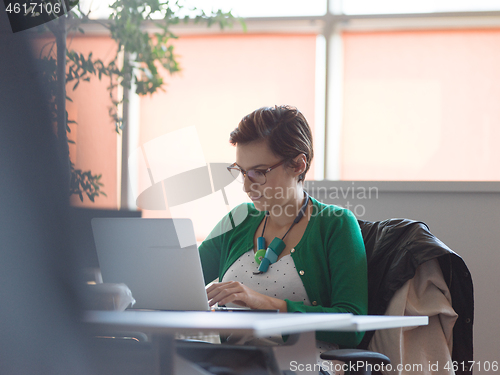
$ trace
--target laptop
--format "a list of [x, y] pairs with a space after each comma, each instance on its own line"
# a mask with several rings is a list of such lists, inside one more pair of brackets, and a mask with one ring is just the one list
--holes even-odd
[[209, 308], [200, 259], [195, 237], [193, 225], [190, 219], [156, 219], [134, 218], [94, 218], [91, 222], [103, 283], [125, 283], [130, 289], [135, 300], [134, 309], [209, 311]]

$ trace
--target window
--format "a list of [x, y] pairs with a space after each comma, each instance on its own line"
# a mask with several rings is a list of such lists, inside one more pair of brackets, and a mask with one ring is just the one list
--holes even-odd
[[411, 1], [389, 0], [380, 0], [375, 2], [370, 0], [342, 0], [342, 6], [343, 12], [350, 15], [357, 14], [375, 14], [410, 13], [454, 12], [475, 11], [487, 11], [500, 10], [500, 3], [496, 0], [427, 0]]
[[500, 29], [440, 30], [369, 32], [344, 32], [342, 36], [344, 48], [344, 78], [343, 123], [341, 159], [341, 180], [500, 180], [500, 151], [496, 145], [500, 137], [500, 108], [498, 104], [500, 100], [500, 53], [496, 53], [500, 40]]
[[[234, 14], [246, 17], [247, 32], [243, 32], [238, 24], [221, 32], [216, 28], [181, 26], [176, 30], [180, 37], [174, 44], [183, 70], [178, 76], [166, 76], [167, 90], [150, 97], [136, 98], [136, 136], [132, 151], [170, 131], [194, 126], [200, 139], [203, 156], [207, 162], [234, 162], [234, 150], [227, 142], [229, 133], [244, 115], [261, 106], [288, 103], [302, 109], [315, 131], [315, 160], [307, 178], [337, 180], [401, 180], [500, 181], [500, 156], [495, 143], [499, 136], [499, 103], [500, 59], [496, 46], [500, 43], [500, 3], [496, 1], [422, 1], [418, 2], [380, 1], [374, 9], [372, 1], [351, 0], [331, 1], [330, 13], [326, 14], [327, 1], [313, 1], [274, 1], [262, 6], [246, 1], [192, 2], [188, 4], [233, 10]], [[76, 148], [77, 164], [96, 148], [106, 148], [110, 155], [98, 157], [102, 162], [120, 170], [117, 147], [97, 146], [94, 141], [85, 139], [83, 128], [98, 126], [96, 121], [83, 122], [73, 134], [78, 138]], [[98, 199], [98, 205], [115, 205], [121, 184], [117, 182], [103, 189], [118, 189], [111, 202], [104, 197]], [[83, 113], [79, 103], [69, 105], [70, 115]], [[106, 16], [105, 2], [101, 2], [100, 10], [93, 13], [98, 18]], [[96, 38], [96, 28], [92, 33], [81, 38]], [[96, 172], [104, 169], [92, 166]]]

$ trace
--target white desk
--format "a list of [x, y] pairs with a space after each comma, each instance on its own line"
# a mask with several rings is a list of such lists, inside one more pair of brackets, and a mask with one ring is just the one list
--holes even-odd
[[370, 331], [374, 330], [416, 326], [427, 325], [428, 323], [428, 316], [357, 316], [353, 315], [350, 324], [347, 326], [337, 328], [335, 331]]
[[141, 312], [137, 311], [117, 312], [94, 312], [86, 312], [84, 321], [96, 328], [110, 331], [131, 330], [136, 330], [151, 334], [158, 339], [159, 345], [163, 348], [159, 350], [162, 357], [158, 372], [169, 374], [186, 374], [190, 372], [194, 373], [194, 369], [187, 369], [188, 363], [175, 356], [174, 343], [173, 337], [175, 333], [188, 333], [211, 332], [245, 334], [249, 334], [260, 337], [278, 334], [303, 334], [293, 340], [293, 345], [286, 345], [273, 348], [274, 353], [281, 369], [289, 365], [291, 358], [299, 363], [311, 360], [310, 356], [315, 347], [315, 331], [321, 330], [344, 331], [361, 331], [392, 328], [424, 325], [428, 324], [428, 317], [374, 316], [354, 316], [350, 314], [314, 314], [310, 313], [304, 314], [253, 313], [247, 312]]
[[339, 328], [345, 328], [350, 331], [356, 329], [348, 329], [352, 324], [352, 314], [290, 314], [268, 313], [236, 312], [192, 312], [134, 311], [117, 312], [101, 311], [86, 312], [85, 322], [100, 326], [106, 329], [121, 330], [138, 330], [143, 332], [155, 334], [196, 333], [203, 331], [227, 334], [231, 333], [244, 334], [249, 334], [259, 337], [281, 334], [289, 334], [320, 330], [335, 330]]

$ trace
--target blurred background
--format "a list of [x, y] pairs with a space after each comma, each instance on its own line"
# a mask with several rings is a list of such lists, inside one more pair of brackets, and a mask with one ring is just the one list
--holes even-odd
[[[126, 88], [104, 74], [100, 81], [95, 73], [85, 82], [90, 59], [95, 69], [114, 61], [119, 71], [127, 59], [134, 61], [135, 53], [125, 53], [113, 35], [136, 26], [148, 35], [147, 39], [120, 40], [135, 45], [140, 56], [142, 46], [159, 39], [166, 22], [152, 11], [145, 23], [131, 22], [116, 32], [109, 15], [125, 14], [137, 0], [80, 0], [80, 12], [86, 20], [66, 35], [67, 49], [76, 53], [67, 62], [82, 79], [70, 79], [66, 85], [69, 150], [70, 160], [83, 179], [71, 196], [71, 203], [76, 209], [139, 210], [142, 217], [188, 216], [194, 220], [197, 238], [201, 242], [226, 211], [247, 199], [240, 186], [219, 176], [235, 159], [235, 148], [228, 143], [229, 135], [243, 116], [260, 107], [288, 104], [301, 109], [313, 130], [315, 158], [306, 179], [312, 195], [325, 202], [348, 206], [360, 218], [375, 221], [400, 216], [425, 221], [439, 238], [465, 258], [476, 285], [476, 347], [479, 360], [497, 361], [498, 325], [490, 311], [500, 310], [500, 301], [491, 298], [491, 286], [500, 282], [496, 266], [500, 261], [498, 224], [500, 220], [500, 81], [500, 0], [423, 0], [417, 1], [323, 0], [185, 1], [172, 8], [180, 20], [168, 24], [169, 38], [155, 53], [175, 56], [175, 64], [145, 66], [139, 62], [131, 65], [138, 77], [161, 77], [157, 87], [142, 87], [140, 81]], [[39, 57], [54, 55], [53, 36], [33, 30], [28, 33]], [[215, 15], [213, 26], [197, 21], [200, 14]], [[192, 186], [203, 186], [203, 193], [190, 191]], [[183, 202], [175, 185], [187, 196]]]
[[[461, 1], [433, 0], [413, 2], [344, 0], [340, 1], [204, 1], [185, 2], [208, 12], [218, 8], [244, 18], [244, 27], [237, 21], [222, 30], [217, 26], [182, 24], [172, 26], [172, 30], [179, 38], [171, 41], [181, 71], [171, 74], [159, 67], [165, 86], [153, 95], [140, 96], [130, 92], [131, 107], [129, 153], [170, 132], [188, 127], [195, 127], [206, 163], [232, 163], [236, 152], [228, 142], [228, 135], [244, 115], [259, 107], [286, 104], [297, 106], [305, 115], [314, 131], [315, 159], [307, 180], [387, 181], [500, 181], [500, 151], [495, 143], [499, 137], [500, 65], [500, 2], [488, 0]], [[68, 104], [68, 117], [78, 122], [69, 133], [71, 159], [79, 168], [101, 174], [106, 196], [97, 196], [94, 203], [73, 197], [74, 205], [110, 208], [133, 207], [141, 185], [142, 173], [133, 171], [127, 198], [122, 193], [122, 141], [108, 115], [109, 99], [104, 80], [84, 81], [73, 93], [68, 83], [68, 94], [74, 101]], [[106, 28], [99, 25], [110, 15], [106, 1], [81, 0], [81, 5], [95, 21], [81, 26], [86, 32], [69, 35], [71, 49], [105, 60], [115, 55], [117, 46]], [[154, 33], [156, 25], [153, 21], [144, 26]], [[188, 153], [193, 144], [186, 139], [184, 149]], [[165, 213], [153, 212], [153, 216], [168, 215], [168, 204]]]

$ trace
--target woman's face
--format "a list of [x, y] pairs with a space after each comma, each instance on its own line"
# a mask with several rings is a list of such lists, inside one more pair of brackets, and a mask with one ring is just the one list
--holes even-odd
[[[279, 210], [296, 197], [297, 191], [297, 181], [298, 175], [293, 169], [282, 164], [266, 174], [266, 183], [262, 185], [254, 183], [247, 177], [244, 178], [243, 189], [253, 202], [256, 208], [261, 211], [266, 211], [274, 209]], [[255, 141], [245, 144], [237, 144], [236, 149], [236, 164], [244, 170], [255, 169], [264, 170], [283, 161], [271, 151], [265, 141]]]

